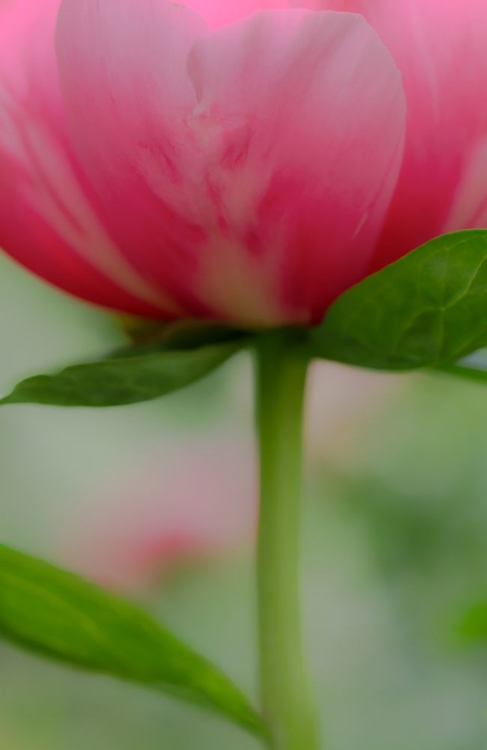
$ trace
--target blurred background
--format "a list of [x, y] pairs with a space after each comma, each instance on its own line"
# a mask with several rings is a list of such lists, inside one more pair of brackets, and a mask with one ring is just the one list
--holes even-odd
[[[487, 388], [432, 375], [398, 376], [376, 375], [321, 363], [313, 368], [310, 381], [303, 570], [307, 636], [328, 750], [485, 750], [487, 743]], [[75, 570], [139, 602], [256, 696], [253, 554], [257, 500], [250, 356], [243, 354], [197, 386], [149, 404], [98, 411], [25, 406], [5, 407], [0, 412], [1, 541]], [[217, 750], [257, 750], [259, 744], [218, 719], [133, 686], [53, 666], [0, 643], [0, 750]], [[105, 353], [124, 341], [111, 318], [59, 294], [1, 258], [0, 337], [1, 345], [0, 392], [5, 394], [19, 378]]]

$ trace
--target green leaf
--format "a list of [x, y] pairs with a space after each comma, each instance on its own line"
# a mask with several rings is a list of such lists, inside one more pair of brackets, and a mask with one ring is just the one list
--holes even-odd
[[28, 378], [17, 385], [11, 394], [0, 401], [0, 405], [24, 403], [31, 403], [67, 406], [101, 407], [125, 405], [151, 400], [187, 386], [207, 375], [225, 362], [243, 346], [245, 338], [225, 343], [217, 343], [190, 349], [173, 349], [154, 345], [127, 348], [113, 356], [87, 363], [70, 366], [53, 375], [40, 375]]
[[444, 365], [436, 369], [445, 374], [451, 375], [475, 382], [483, 383], [487, 383], [487, 350], [482, 349], [456, 363], [448, 365]]
[[210, 708], [257, 735], [264, 735], [263, 722], [247, 700], [228, 678], [215, 667], [177, 639], [143, 611], [79, 577], [52, 566], [47, 563], [0, 545], [0, 636], [28, 650], [71, 665], [136, 683]]
[[479, 601], [467, 609], [462, 615], [456, 627], [456, 635], [459, 641], [465, 644], [478, 645], [487, 645], [487, 601]]
[[205, 321], [190, 319], [185, 319], [169, 322], [136, 318], [128, 316], [117, 316], [118, 323], [133, 344], [156, 344], [162, 349], [188, 349], [211, 344], [235, 341], [249, 335], [246, 331]]
[[440, 237], [419, 248], [348, 290], [331, 307], [322, 324], [310, 332], [309, 339], [313, 355], [354, 365], [376, 369], [401, 370], [449, 365], [487, 344], [487, 230], [470, 230]]

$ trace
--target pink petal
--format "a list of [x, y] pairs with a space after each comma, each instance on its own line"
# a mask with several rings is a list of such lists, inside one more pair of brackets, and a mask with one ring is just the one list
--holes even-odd
[[487, 3], [483, 0], [395, 0], [388, 2], [377, 0], [321, 0], [320, 7], [345, 9], [363, 13], [387, 45], [402, 72], [408, 105], [408, 115], [405, 157], [400, 179], [374, 265], [378, 267], [396, 259], [413, 248], [444, 232], [487, 225], [487, 48]]
[[295, 11], [263, 12], [208, 35], [200, 16], [164, 0], [145, 0], [136, 6], [129, 0], [64, 0], [59, 23], [58, 48], [65, 97], [78, 153], [102, 204], [112, 234], [133, 262], [192, 313], [261, 324], [318, 320], [334, 296], [359, 278], [366, 268], [394, 187], [401, 156], [404, 121], [404, 99], [399, 75], [388, 53], [367, 24], [357, 16]]
[[208, 21], [210, 28], [217, 29], [239, 20], [259, 11], [266, 10], [287, 9], [294, 5], [293, 0], [200, 0], [185, 0], [184, 5], [191, 8], [199, 13]]
[[360, 278], [367, 266], [395, 185], [402, 153], [405, 106], [400, 78], [392, 60], [369, 26], [358, 15], [291, 11], [261, 13], [210, 35], [196, 43], [189, 63], [199, 102], [195, 125], [206, 139], [218, 140], [211, 177], [213, 191], [218, 196], [224, 219], [241, 246], [225, 246], [205, 283], [215, 297], [219, 292], [223, 303], [230, 305], [239, 292], [229, 270], [222, 275], [230, 280], [225, 290], [218, 289], [218, 272], [247, 253], [247, 263], [255, 262], [254, 279], [258, 279], [266, 299], [279, 298], [290, 321], [319, 321], [329, 303], [348, 286]]
[[[196, 38], [208, 30], [202, 17], [176, 3], [155, 0], [63, 0], [58, 23], [58, 57], [65, 102], [70, 121], [72, 137], [80, 159], [97, 193], [105, 223], [128, 259], [152, 285], [165, 290], [186, 315], [203, 315], [209, 311], [192, 293], [191, 284], [198, 263], [197, 244], [201, 240], [202, 229], [191, 216], [192, 202], [204, 204], [206, 196], [189, 195], [185, 184], [194, 169], [194, 151], [185, 120], [195, 106], [195, 94], [186, 70], [187, 56]], [[181, 216], [180, 205], [189, 203], [187, 215]]]
[[69, 149], [59, 86], [54, 47], [54, 31], [59, 2], [55, 0], [14, 0], [0, 9], [0, 245], [11, 255], [34, 272], [71, 293], [95, 303], [137, 314], [161, 315], [163, 299], [146, 285], [123, 259], [97, 217], [78, 176], [78, 171]]

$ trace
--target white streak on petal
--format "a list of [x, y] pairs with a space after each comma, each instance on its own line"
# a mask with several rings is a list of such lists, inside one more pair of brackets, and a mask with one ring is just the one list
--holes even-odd
[[[142, 278], [124, 257], [98, 220], [62, 149], [47, 128], [37, 121], [21, 119], [11, 106], [9, 115], [0, 122], [0, 146], [16, 160], [24, 176], [23, 183], [24, 197], [29, 206], [50, 225], [72, 250], [124, 290], [139, 299], [168, 313], [179, 314], [183, 312], [178, 304], [155, 288]], [[6, 104], [4, 100], [2, 106], [5, 116]]]

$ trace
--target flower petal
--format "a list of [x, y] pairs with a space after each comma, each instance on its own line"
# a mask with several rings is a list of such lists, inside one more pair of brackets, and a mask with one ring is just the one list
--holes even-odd
[[142, 281], [120, 254], [99, 221], [77, 174], [77, 168], [69, 149], [59, 88], [54, 47], [54, 29], [59, 4], [57, 0], [16, 0], [0, 9], [0, 244], [9, 254], [36, 273], [67, 291], [95, 303], [137, 314], [161, 315], [163, 299]]
[[363, 275], [394, 187], [401, 155], [404, 120], [404, 100], [399, 74], [385, 48], [368, 25], [358, 16], [292, 10], [260, 13], [207, 35], [201, 18], [189, 10], [160, 0], [145, 0], [136, 6], [129, 0], [64, 0], [59, 23], [58, 48], [65, 97], [78, 153], [104, 207], [107, 222], [129, 258], [136, 252], [138, 265], [193, 313], [257, 324], [318, 321], [332, 298]]
[[201, 14], [208, 22], [211, 29], [217, 29], [244, 18], [254, 13], [264, 10], [288, 9], [293, 4], [293, 0], [213, 0], [184, 0], [184, 5], [191, 8]]
[[191, 280], [197, 266], [196, 246], [202, 230], [187, 216], [180, 217], [180, 204], [193, 198], [185, 194], [186, 173], [191, 173], [194, 149], [186, 133], [185, 118], [195, 105], [195, 94], [186, 70], [186, 58], [196, 38], [208, 30], [204, 19], [190, 10], [166, 0], [63, 0], [59, 14], [57, 44], [61, 80], [73, 143], [90, 182], [94, 186], [105, 223], [128, 259], [150, 283], [170, 294], [186, 315], [203, 315], [208, 310], [191, 294]]
[[483, 0], [398, 0], [389, 3], [379, 0], [319, 0], [321, 7], [343, 9], [363, 13], [388, 47], [402, 73], [408, 104], [408, 116], [405, 157], [399, 182], [373, 267], [379, 267], [394, 260], [437, 235], [459, 229], [485, 227], [487, 220], [487, 91], [487, 3]]
[[208, 174], [229, 238], [209, 262], [202, 283], [208, 296], [219, 297], [219, 307], [229, 310], [243, 294], [238, 282], [245, 262], [248, 287], [266, 300], [277, 298], [288, 322], [319, 321], [329, 303], [364, 273], [393, 193], [402, 155], [405, 105], [399, 73], [384, 46], [364, 20], [357, 15], [292, 10], [260, 13], [197, 41], [188, 64], [200, 104], [192, 124], [201, 141], [212, 146], [211, 160], [207, 158]]

